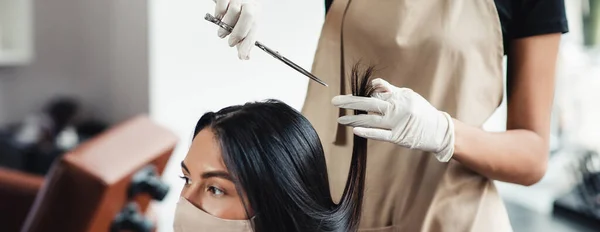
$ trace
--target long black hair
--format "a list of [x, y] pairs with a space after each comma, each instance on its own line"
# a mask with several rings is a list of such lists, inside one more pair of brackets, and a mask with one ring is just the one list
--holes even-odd
[[[349, 232], [358, 230], [365, 182], [367, 139], [355, 136], [351, 164], [346, 186], [340, 202], [336, 204], [331, 197], [324, 152], [317, 133], [308, 120], [297, 111], [286, 104], [276, 100], [268, 100], [261, 102], [255, 102], [223, 108], [217, 112], [206, 112], [198, 121], [194, 131], [194, 136], [204, 129], [210, 129], [214, 134], [221, 148], [224, 163], [235, 180], [240, 195], [247, 195], [246, 211], [252, 210], [255, 215], [253, 222], [254, 230], [260, 232]], [[372, 69], [370, 68], [363, 74], [359, 74], [357, 65], [351, 74], [353, 95], [370, 96], [370, 80]]]

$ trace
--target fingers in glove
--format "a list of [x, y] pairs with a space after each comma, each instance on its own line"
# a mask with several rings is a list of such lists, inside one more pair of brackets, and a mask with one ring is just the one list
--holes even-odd
[[249, 32], [247, 36], [237, 45], [238, 53], [238, 58], [244, 60], [249, 60], [250, 58], [250, 52], [252, 48], [253, 48], [256, 41], [256, 30], [254, 26]]
[[376, 91], [372, 93], [371, 97], [379, 99], [386, 101], [392, 97], [393, 95], [393, 93], [391, 92], [378, 92]]
[[374, 115], [364, 114], [362, 115], [349, 115], [340, 117], [337, 121], [341, 124], [344, 125], [354, 127], [376, 128], [385, 129], [389, 129], [391, 128], [386, 128], [384, 124], [383, 123], [383, 117], [379, 115]]
[[222, 19], [226, 12], [229, 4], [230, 0], [214, 0], [215, 4], [216, 2], [215, 11], [215, 17], [219, 19]]
[[389, 130], [371, 128], [355, 127], [352, 132], [356, 135], [364, 138], [376, 140], [390, 142], [392, 137], [392, 132]]
[[372, 87], [373, 87], [375, 92], [391, 92], [393, 88], [393, 86], [388, 82], [380, 78], [375, 78], [371, 83]]
[[332, 98], [332, 104], [337, 107], [347, 109], [360, 110], [364, 111], [377, 113], [382, 114], [388, 110], [392, 106], [387, 102], [377, 98], [365, 97], [361, 97], [349, 95], [342, 95]]
[[390, 93], [395, 92], [400, 93], [405, 95], [410, 94], [414, 92], [412, 89], [400, 87], [397, 87], [384, 80], [380, 78], [379, 78], [372, 80], [371, 84], [374, 89], [373, 97], [374, 96], [381, 96], [378, 98], [387, 99], [389, 95], [390, 97], [392, 94]]
[[[237, 27], [237, 22], [239, 18], [241, 10], [241, 0], [231, 0], [228, 6], [225, 14], [223, 17], [222, 21], [228, 25], [229, 25], [235, 28]], [[218, 33], [219, 37], [223, 38], [230, 34], [231, 33], [222, 28], [219, 28]]]
[[254, 24], [254, 18], [255, 12], [254, 14], [255, 7], [251, 4], [244, 4], [241, 6], [239, 20], [238, 18], [237, 23], [229, 36], [229, 46], [231, 47], [235, 46], [247, 37]]

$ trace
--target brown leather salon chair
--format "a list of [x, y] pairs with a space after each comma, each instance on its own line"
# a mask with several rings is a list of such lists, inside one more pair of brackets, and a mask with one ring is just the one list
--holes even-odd
[[11, 232], [20, 230], [35, 198], [43, 183], [44, 179], [43, 177], [22, 172], [10, 169], [0, 168], [0, 231], [4, 231]]
[[83, 232], [136, 231], [131, 228], [133, 219], [143, 219], [148, 212], [149, 203], [152, 199], [161, 200], [168, 190], [168, 186], [160, 182], [160, 177], [177, 143], [177, 137], [170, 131], [156, 124], [146, 116], [139, 116], [116, 126], [97, 137], [84, 143], [54, 163], [48, 175], [44, 178], [0, 168], [0, 231], [42, 232], [40, 231]]

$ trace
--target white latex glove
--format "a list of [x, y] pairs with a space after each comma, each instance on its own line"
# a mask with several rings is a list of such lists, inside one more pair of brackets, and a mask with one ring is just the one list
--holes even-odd
[[454, 125], [452, 119], [447, 113], [439, 111], [420, 95], [409, 88], [397, 88], [386, 81], [378, 78], [371, 82], [376, 92], [370, 97], [360, 97], [349, 95], [337, 96], [332, 99], [332, 103], [337, 107], [371, 112], [375, 114], [341, 116], [337, 121], [341, 124], [354, 127], [353, 132], [357, 135], [365, 138], [390, 142], [407, 148], [433, 152], [438, 160], [442, 162], [449, 162], [454, 152]]
[[236, 46], [238, 51], [238, 59], [248, 60], [251, 49], [253, 48], [256, 41], [257, 21], [257, 15], [260, 9], [258, 2], [258, 0], [214, 0], [216, 4], [215, 9], [215, 16], [234, 28], [231, 33], [221, 28], [218, 31], [218, 35], [221, 39], [229, 36], [228, 44], [232, 47]]

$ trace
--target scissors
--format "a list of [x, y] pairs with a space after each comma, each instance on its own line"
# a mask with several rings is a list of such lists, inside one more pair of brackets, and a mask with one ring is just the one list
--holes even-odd
[[[327, 84], [309, 72], [288, 59], [283, 56], [278, 52], [271, 49], [259, 42], [257, 40], [254, 45], [266, 52], [289, 66], [313, 80], [324, 86], [328, 86]], [[205, 19], [206, 20], [213, 23], [229, 32], [232, 32], [233, 28], [207, 12]]]

